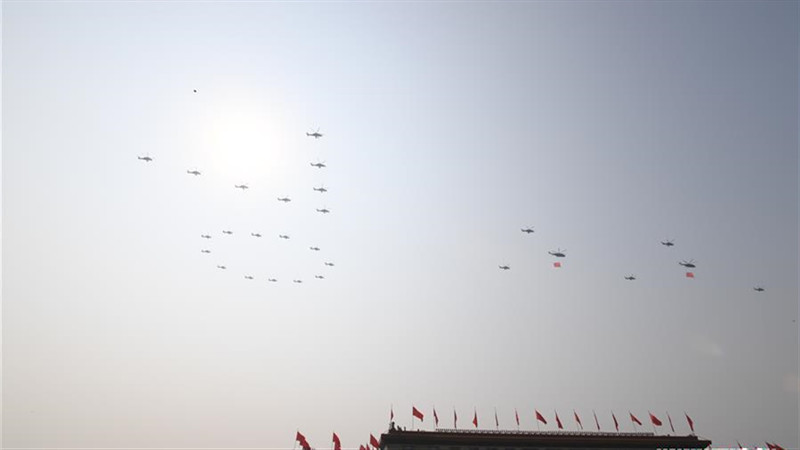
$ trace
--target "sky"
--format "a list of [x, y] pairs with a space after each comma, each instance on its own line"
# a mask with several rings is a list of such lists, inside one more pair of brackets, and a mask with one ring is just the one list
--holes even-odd
[[[678, 434], [689, 433], [683, 412], [692, 417], [697, 433], [720, 447], [775, 442], [788, 449], [800, 447], [798, 405], [798, 2], [2, 2], [2, 443], [4, 448], [290, 448], [299, 429], [315, 448], [330, 448], [332, 431], [351, 449], [386, 430], [391, 408], [399, 426], [411, 427], [412, 404], [427, 414], [420, 428], [430, 430], [433, 407], [448, 428], [455, 408], [464, 429], [476, 410], [482, 428], [493, 428], [495, 408], [502, 428], [513, 429], [516, 409], [523, 429], [536, 429], [535, 409], [552, 420], [556, 411], [571, 430], [573, 409], [589, 424], [595, 410], [603, 430], [612, 430], [612, 410], [628, 432], [627, 413], [672, 417]], [[694, 259], [694, 279], [677, 263]]]

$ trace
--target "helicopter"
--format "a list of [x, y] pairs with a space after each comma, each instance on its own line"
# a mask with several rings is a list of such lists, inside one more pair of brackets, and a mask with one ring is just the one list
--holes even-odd
[[334, 265], [334, 263], [330, 262], [325, 262], [325, 264], [324, 262], [325, 266], [333, 267]]
[[318, 279], [324, 279], [324, 276], [320, 275], [315, 275], [315, 278]]
[[226, 266], [222, 265], [217, 265], [217, 268], [224, 270], [226, 269]]
[[277, 282], [277, 279], [271, 278], [269, 278], [268, 281], [271, 282]]
[[244, 191], [244, 190], [249, 189], [249, 187], [246, 183], [244, 184], [238, 185], [234, 185], [235, 188], [240, 189]]
[[294, 283], [298, 283], [298, 284], [302, 283], [302, 280], [297, 279], [293, 280]]
[[681, 261], [680, 260], [679, 265], [689, 268], [695, 268], [696, 266], [693, 259], [692, 259], [688, 261]]
[[521, 231], [527, 234], [534, 233], [534, 231], [533, 227], [527, 227], [529, 228], [525, 228], [521, 229]]
[[202, 173], [196, 170], [186, 170], [187, 174], [190, 174], [196, 176], [202, 175], [200, 174]]
[[286, 235], [282, 235], [282, 234], [278, 236], [281, 239], [290, 239], [290, 236]]
[[673, 241], [674, 240], [668, 239], [664, 241], [661, 241], [660, 243], [665, 246], [670, 247], [675, 245]]
[[323, 134], [319, 133], [319, 127], [317, 130], [312, 133], [310, 133], [306, 132], [306, 135], [310, 137], [315, 137], [313, 138], [317, 139], [323, 136]]
[[557, 251], [553, 252], [554, 251], [549, 251], [548, 253], [553, 256], [557, 257], [562, 258], [566, 256], [566, 255], [564, 252], [567, 250], [561, 250], [560, 247]]
[[312, 167], [321, 168], [319, 169], [327, 167], [323, 162], [318, 162], [316, 163], [310, 163], [310, 164]]
[[259, 233], [251, 233], [251, 236], [259, 238], [260, 238], [263, 236]]
[[249, 280], [253, 280], [254, 279], [253, 276], [247, 275], [245, 275], [244, 278]]
[[206, 239], [211, 239], [211, 236], [206, 234], [204, 234], [199, 237]]
[[310, 248], [309, 246], [310, 250], [315, 251], [319, 251], [320, 249], [320, 248], [315, 246], [311, 246]]
[[284, 198], [277, 198], [277, 200], [282, 202], [287, 203], [291, 201], [291, 199], [287, 197], [282, 197]]
[[760, 286], [753, 287], [754, 291], [760, 292], [764, 292], [765, 290], [766, 289], [759, 285]]
[[222, 233], [224, 234], [231, 235], [234, 233], [230, 230], [223, 230]]
[[146, 162], [150, 162], [153, 161], [153, 158], [149, 157], [149, 155], [145, 155], [147, 156], [137, 156], [138, 161], [139, 160], [142, 160]]
[[317, 187], [319, 188], [315, 187], [314, 186], [313, 190], [318, 192], [323, 193], [327, 192], [327, 190], [324, 186]]
[[326, 214], [330, 212], [328, 209], [324, 208], [320, 209], [316, 209], [316, 211], [321, 213]]
[[626, 276], [623, 278], [626, 280], [632, 281], [637, 279], [636, 278], [635, 276], [631, 274], [632, 275]]
[[510, 266], [506, 265], [499, 265], [498, 267], [503, 270], [510, 270]]
[[202, 253], [208, 254], [212, 252], [211, 251], [207, 249], [202, 249], [201, 252]]

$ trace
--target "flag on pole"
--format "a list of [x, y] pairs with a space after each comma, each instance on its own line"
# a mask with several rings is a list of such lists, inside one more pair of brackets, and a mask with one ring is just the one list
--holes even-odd
[[535, 409], [535, 413], [537, 421], [539, 421], [545, 424], [546, 426], [547, 422], [543, 415], [536, 410]]
[[634, 422], [637, 424], [641, 426], [642, 426], [642, 424], [638, 418], [637, 418], [629, 411], [630, 418], [633, 424]]
[[478, 426], [478, 419], [476, 409], [474, 411], [474, 417], [472, 422], [477, 429]]
[[303, 435], [298, 431], [297, 430], [296, 437], [296, 441], [298, 441], [303, 449], [306, 450], [310, 450], [311, 448], [304, 435]]
[[617, 420], [612, 410], [612, 416], [614, 423], [616, 431], [619, 432], [619, 425]]
[[365, 449], [363, 445], [364, 444], [360, 445], [359, 446], [359, 450], [367, 450], [369, 449]]
[[438, 428], [438, 425], [439, 421], [438, 416], [436, 412], [435, 407], [433, 409], [433, 415], [435, 423], [435, 427]]
[[655, 415], [648, 411], [650, 418], [651, 423], [656, 426], [662, 426], [662, 423]]
[[597, 431], [599, 431], [601, 430], [598, 419], [597, 418], [595, 411], [593, 409], [593, 414], [596, 425]]
[[334, 445], [334, 450], [341, 450], [341, 444], [340, 439], [336, 433], [334, 431], [332, 438]]
[[684, 413], [690, 428], [693, 433], [694, 433], [694, 425], [692, 419], [687, 415], [689, 414]]
[[688, 278], [693, 278], [695, 277], [693, 272], [686, 272], [685, 276]]
[[390, 421], [393, 421], [394, 417], [393, 408], [393, 406], [390, 406]]
[[743, 449], [743, 447], [739, 442], [738, 440], [737, 442], [737, 446], [738, 444], [739, 449]]
[[424, 421], [424, 415], [414, 406], [412, 406], [412, 416], [416, 417], [417, 418], [421, 421]]
[[380, 443], [371, 433], [370, 436], [370, 444], [377, 449], [381, 448], [380, 447]]
[[581, 422], [580, 418], [577, 414], [575, 410], [573, 410], [575, 420], [580, 428], [582, 430], [583, 430], [583, 426]]
[[516, 423], [519, 428], [520, 425], [520, 421], [518, 413], [516, 407], [515, 409], [515, 417]]
[[557, 426], [559, 429], [563, 429], [563, 426], [558, 415], [557, 416], [557, 411], [555, 411], [555, 417], [557, 425]]
[[457, 429], [457, 414], [455, 408], [454, 411], [454, 429]]
[[674, 434], [675, 430], [671, 418], [667, 412], [668, 420], [672, 431]]

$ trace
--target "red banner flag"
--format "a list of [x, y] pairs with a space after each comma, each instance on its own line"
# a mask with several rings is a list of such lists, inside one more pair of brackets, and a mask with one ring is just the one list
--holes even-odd
[[554, 262], [553, 265], [555, 268], [559, 268], [561, 267], [561, 263], [559, 262]]
[[636, 418], [629, 410], [629, 413], [631, 421], [636, 423], [637, 424], [641, 426], [642, 424], [638, 418]]
[[296, 441], [299, 442], [303, 450], [311, 450], [310, 444], [307, 441], [304, 435], [302, 435], [298, 430], [296, 433]]
[[577, 414], [575, 410], [573, 410], [574, 416], [575, 419], [581, 430], [583, 430], [583, 427], [580, 418]]
[[693, 278], [695, 277], [693, 272], [686, 272], [685, 276], [688, 278]]
[[519, 428], [520, 425], [520, 421], [518, 413], [515, 407], [515, 417], [516, 423]]
[[557, 426], [559, 429], [563, 429], [563, 426], [558, 415], [557, 414], [557, 410], [555, 413], [555, 417], [557, 425]]
[[543, 415], [536, 410], [535, 411], [536, 419], [546, 425], [547, 423], [547, 422]]
[[648, 411], [650, 418], [651, 423], [656, 426], [662, 426], [662, 423], [655, 415]]
[[416, 407], [412, 406], [412, 416], [417, 418], [421, 421], [424, 421], [424, 416]]
[[612, 416], [614, 423], [616, 431], [619, 432], [619, 425], [617, 420], [612, 410]]
[[743, 447], [739, 442], [738, 440], [737, 442], [737, 447], [738, 445], [739, 449], [743, 449]]
[[685, 412], [685, 416], [687, 420], [687, 421], [692, 432], [694, 433], [694, 425], [692, 420]]
[[359, 445], [359, 450], [367, 450], [369, 449], [365, 449], [363, 445]]
[[370, 444], [377, 449], [381, 448], [380, 447], [380, 443], [371, 433], [370, 436]]
[[474, 417], [472, 422], [477, 429], [478, 426], [478, 419], [476, 409], [474, 412]]
[[599, 431], [601, 430], [598, 419], [597, 418], [595, 411], [593, 409], [593, 414], [596, 425], [597, 431]]
[[332, 438], [334, 445], [334, 450], [341, 450], [341, 443], [339, 438], [335, 432], [334, 431]]
[[436, 412], [435, 407], [433, 409], [433, 415], [435, 423], [435, 427], [437, 427], [438, 429], [438, 425], [439, 421], [438, 416]]
[[672, 431], [674, 434], [675, 430], [671, 418], [667, 412], [668, 420]]

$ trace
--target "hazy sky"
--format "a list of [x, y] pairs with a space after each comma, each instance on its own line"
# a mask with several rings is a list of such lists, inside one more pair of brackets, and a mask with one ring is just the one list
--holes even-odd
[[[552, 418], [554, 409], [571, 429], [574, 408], [588, 425], [594, 408], [605, 431], [612, 428], [611, 409], [629, 431], [628, 409], [641, 418], [669, 411], [679, 433], [688, 433], [683, 411], [693, 417], [698, 434], [720, 447], [771, 442], [798, 449], [798, 2], [303, 2], [4, 2], [2, 6], [3, 443], [4, 447], [291, 447], [298, 427], [315, 447], [329, 448], [332, 430], [353, 448], [386, 428], [391, 404], [400, 425], [410, 426], [412, 403], [430, 416], [433, 405], [449, 428], [454, 406], [466, 428], [476, 407], [482, 427], [492, 428], [495, 406], [503, 428], [514, 428], [513, 409], [519, 409], [523, 429], [535, 429], [534, 408]], [[677, 262], [695, 258], [694, 280]], [[559, 270], [548, 250], [567, 250]], [[319, 127], [323, 139], [305, 136]]]

